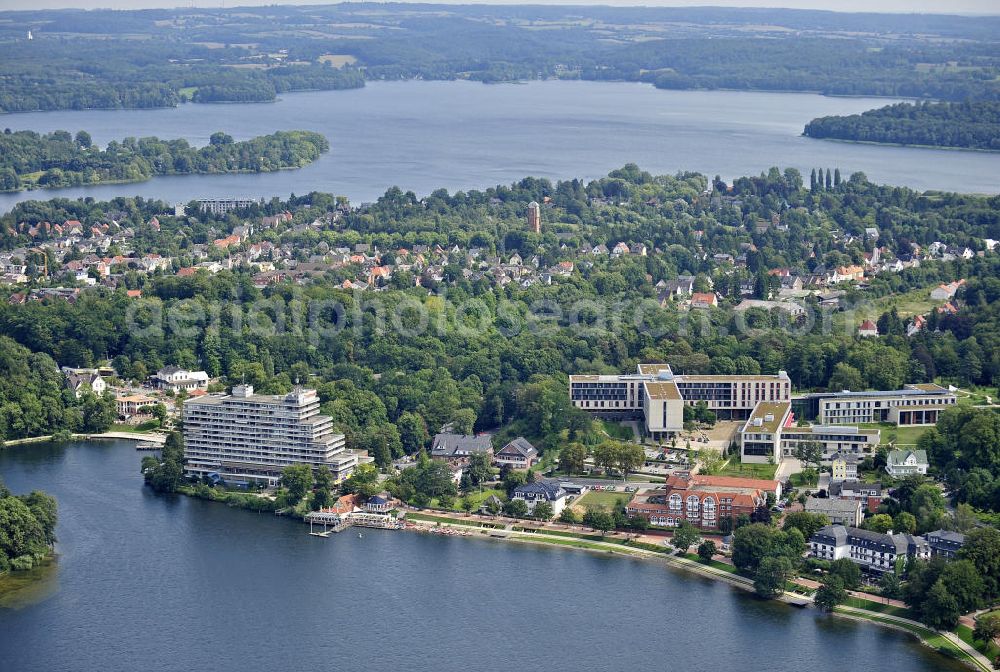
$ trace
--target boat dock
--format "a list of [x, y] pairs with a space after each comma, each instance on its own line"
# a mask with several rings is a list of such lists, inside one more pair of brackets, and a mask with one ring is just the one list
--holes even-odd
[[[327, 538], [333, 533], [338, 533], [352, 526], [380, 529], [404, 529], [405, 521], [403, 517], [380, 513], [366, 512], [355, 512], [343, 513], [322, 510], [306, 514], [305, 519], [310, 525], [310, 535]], [[317, 529], [321, 526], [321, 530]]]

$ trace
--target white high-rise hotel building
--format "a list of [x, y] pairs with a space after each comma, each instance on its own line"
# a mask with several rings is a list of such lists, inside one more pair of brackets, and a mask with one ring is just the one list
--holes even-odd
[[190, 475], [201, 476], [216, 473], [227, 481], [259, 482], [273, 487], [279, 483], [282, 469], [290, 465], [307, 464], [315, 468], [326, 465], [338, 482], [348, 477], [358, 464], [372, 461], [366, 452], [346, 449], [345, 436], [334, 432], [332, 417], [319, 414], [320, 402], [315, 390], [298, 388], [285, 395], [256, 395], [250, 385], [237, 385], [230, 395], [211, 395], [185, 401], [183, 413], [186, 471]]

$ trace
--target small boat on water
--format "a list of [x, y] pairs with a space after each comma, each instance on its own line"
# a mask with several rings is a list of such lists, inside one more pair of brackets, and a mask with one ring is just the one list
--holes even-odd
[[136, 444], [136, 450], [145, 451], [159, 450], [163, 447], [159, 443], [148, 441], [141, 441]]

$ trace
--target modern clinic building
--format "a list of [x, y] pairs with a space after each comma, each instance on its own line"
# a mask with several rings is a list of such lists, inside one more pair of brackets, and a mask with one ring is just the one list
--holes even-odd
[[278, 485], [283, 468], [292, 465], [307, 464], [314, 468], [327, 466], [337, 482], [346, 479], [358, 464], [372, 461], [366, 452], [346, 449], [345, 436], [334, 432], [332, 417], [319, 414], [320, 401], [315, 390], [297, 387], [287, 395], [256, 395], [251, 385], [237, 385], [229, 395], [210, 395], [186, 401], [183, 409], [186, 473], [193, 476], [205, 476], [214, 473], [229, 482], [253, 482], [269, 486]]
[[614, 418], [644, 418], [647, 432], [656, 440], [683, 430], [683, 407], [703, 401], [721, 420], [747, 420], [759, 402], [789, 402], [791, 394], [791, 382], [784, 370], [775, 375], [696, 375], [674, 374], [668, 364], [639, 364], [636, 373], [619, 375], [571, 375], [569, 385], [570, 398], [574, 406], [603, 417]]
[[941, 412], [957, 403], [956, 395], [944, 387], [931, 383], [904, 385], [903, 389], [883, 391], [849, 391], [807, 394], [795, 401], [800, 416], [810, 419], [816, 419], [821, 425], [853, 425], [869, 423], [890, 423], [899, 426], [920, 426], [936, 424]]

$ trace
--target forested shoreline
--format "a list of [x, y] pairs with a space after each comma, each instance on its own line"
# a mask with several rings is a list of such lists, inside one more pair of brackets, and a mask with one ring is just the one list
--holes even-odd
[[917, 17], [775, 10], [498, 6], [371, 5], [350, 3], [323, 7], [277, 7], [205, 12], [179, 9], [152, 12], [54, 11], [0, 13], [0, 42], [0, 112], [69, 109], [169, 107], [185, 102], [266, 102], [287, 91], [362, 88], [366, 81], [419, 79], [500, 82], [545, 78], [646, 82], [663, 89], [717, 89], [818, 92], [823, 94], [930, 98], [955, 101], [1000, 99], [1000, 60], [994, 42], [1000, 21], [991, 17]]
[[942, 102], [900, 103], [868, 111], [858, 115], [821, 117], [810, 121], [804, 129], [804, 135], [815, 138], [887, 144], [911, 145], [991, 151], [1000, 151], [1000, 103], [979, 101], [956, 103]]
[[12, 570], [29, 570], [50, 555], [52, 547], [56, 540], [54, 532], [57, 519], [57, 504], [54, 498], [41, 491], [34, 491], [27, 495], [15, 496], [0, 479], [0, 574]]
[[238, 142], [223, 132], [212, 133], [208, 146], [193, 148], [185, 139], [167, 140], [151, 137], [110, 142], [104, 150], [94, 146], [89, 132], [79, 131], [74, 135], [64, 130], [41, 135], [32, 131], [11, 132], [8, 128], [0, 137], [0, 192], [118, 182], [138, 182], [160, 175], [207, 174], [242, 172], [266, 172], [308, 165], [329, 149], [329, 143], [321, 134], [308, 131], [283, 131]]

